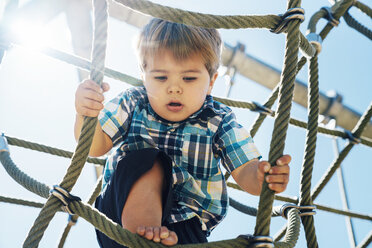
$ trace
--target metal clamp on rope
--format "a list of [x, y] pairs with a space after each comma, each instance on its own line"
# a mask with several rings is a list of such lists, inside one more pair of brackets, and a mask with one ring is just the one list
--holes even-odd
[[309, 33], [306, 37], [309, 42], [313, 45], [317, 52], [318, 55], [321, 52], [322, 48], [322, 40], [321, 36], [315, 33]]
[[359, 144], [361, 143], [361, 139], [354, 136], [352, 132], [348, 130], [345, 129], [344, 132], [346, 133], [347, 137], [352, 144]]
[[8, 152], [9, 154], [9, 149], [7, 141], [5, 137], [4, 133], [1, 133], [0, 140], [0, 152]]
[[68, 219], [68, 226], [74, 226], [77, 222], [77, 220], [76, 215], [69, 214]]
[[337, 27], [339, 24], [340, 23], [339, 20], [335, 19], [333, 16], [333, 15], [332, 11], [330, 7], [322, 7], [321, 10], [325, 10], [326, 14], [325, 19], [327, 19], [332, 26]]
[[254, 101], [252, 102], [255, 106], [255, 107], [252, 111], [258, 112], [262, 114], [273, 116], [275, 115], [275, 112], [269, 108], [268, 108], [265, 106], [260, 104], [260, 103]]
[[282, 205], [282, 206], [280, 210], [281, 216], [286, 219], [287, 219], [287, 216], [288, 210], [292, 209], [290, 208], [295, 208], [299, 210], [299, 216], [308, 216], [315, 215], [316, 213], [316, 211], [313, 211], [317, 208], [313, 205], [309, 206], [300, 206], [290, 203], [289, 203]]
[[256, 236], [248, 234], [249, 235], [239, 235], [238, 238], [243, 238], [249, 241], [249, 245], [248, 248], [274, 248], [273, 240], [272, 237], [268, 236]]
[[282, 19], [281, 21], [277, 27], [270, 30], [272, 32], [278, 34], [282, 32], [286, 29], [287, 25], [290, 20], [300, 20], [302, 23], [305, 19], [304, 14], [305, 12], [303, 8], [290, 8], [292, 9], [288, 9], [283, 15], [279, 15]]
[[68, 204], [72, 202], [73, 201], [81, 201], [81, 199], [79, 197], [71, 195], [70, 193], [58, 185], [54, 185], [53, 187], [50, 191], [51, 194], [56, 197], [61, 201], [64, 206], [62, 206], [62, 208], [63, 210], [71, 215], [75, 214], [69, 209]]

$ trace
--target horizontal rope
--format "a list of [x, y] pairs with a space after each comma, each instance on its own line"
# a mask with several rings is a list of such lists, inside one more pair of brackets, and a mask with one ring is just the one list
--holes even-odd
[[[372, 220], [372, 215], [358, 213], [353, 211], [347, 211], [334, 208], [327, 206], [314, 203], [313, 204], [317, 209], [342, 215], [351, 217], [356, 218], [368, 220]], [[275, 195], [275, 200], [296, 204], [298, 203], [298, 199], [297, 197], [293, 197], [280, 195]], [[232, 188], [238, 190], [245, 192], [245, 191], [240, 188], [239, 185], [235, 184], [236, 183], [227, 182], [227, 186]]]
[[[7, 140], [9, 145], [17, 146], [20, 147], [33, 150], [50, 154], [58, 156], [67, 158], [71, 158], [73, 156], [73, 152], [68, 151], [48, 146], [28, 141], [20, 139], [13, 137], [5, 136]], [[89, 157], [86, 161], [93, 164], [104, 165], [105, 165], [106, 160], [104, 159], [93, 158]]]
[[[88, 70], [91, 66], [90, 62], [86, 60], [79, 57], [50, 48], [44, 48], [41, 52], [46, 55], [51, 57], [73, 65], [81, 69]], [[129, 84], [133, 86], [138, 86], [142, 85], [142, 80], [132, 77], [126, 74], [115, 71], [105, 67], [104, 74], [111, 78], [116, 79]], [[253, 110], [257, 106], [253, 103], [242, 101], [223, 98], [214, 96], [215, 99], [228, 106], [242, 108], [247, 108]], [[319, 127], [318, 130], [319, 133], [340, 137], [345, 139], [348, 137], [346, 132], [326, 128], [322, 127]], [[298, 127], [306, 128], [307, 124], [305, 122], [291, 118], [289, 123]], [[361, 144], [372, 147], [372, 140], [361, 137]], [[53, 51], [52, 53], [45, 51]]]

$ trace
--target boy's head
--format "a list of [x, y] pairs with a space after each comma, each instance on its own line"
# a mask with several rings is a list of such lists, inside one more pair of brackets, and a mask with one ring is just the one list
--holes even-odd
[[159, 19], [154, 18], [143, 28], [138, 40], [137, 47], [140, 65], [142, 70], [146, 69], [147, 59], [156, 56], [159, 50], [163, 49], [170, 50], [176, 61], [182, 61], [196, 54], [201, 57], [208, 72], [211, 77], [216, 73], [220, 63], [221, 45], [221, 38], [219, 32], [215, 29], [211, 29], [189, 26], [182, 24], [174, 23]]
[[217, 71], [219, 64], [221, 44], [221, 40], [217, 30], [192, 27], [181, 24], [172, 23], [154, 18], [148, 25], [146, 25], [140, 35], [138, 43], [138, 52], [142, 73], [143, 81], [151, 107], [159, 116], [169, 121], [178, 122], [186, 119], [197, 111], [202, 107], [207, 95], [210, 94], [218, 74]]

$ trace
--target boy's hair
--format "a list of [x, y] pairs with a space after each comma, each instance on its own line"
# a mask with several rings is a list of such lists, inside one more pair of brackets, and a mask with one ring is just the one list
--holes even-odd
[[199, 54], [204, 61], [205, 66], [208, 72], [211, 77], [217, 70], [220, 64], [221, 44], [221, 38], [219, 32], [215, 29], [211, 29], [189, 26], [182, 24], [174, 23], [159, 19], [154, 18], [143, 28], [138, 40], [137, 48], [140, 64], [142, 70], [146, 69], [146, 58], [149, 56], [155, 56], [160, 49], [167, 49], [172, 52], [176, 60], [184, 60], [195, 54]]

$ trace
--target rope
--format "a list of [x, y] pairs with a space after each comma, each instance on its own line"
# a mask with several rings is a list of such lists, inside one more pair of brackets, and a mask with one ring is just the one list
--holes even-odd
[[[6, 136], [5, 136], [7, 140], [9, 145], [12, 145], [29, 149], [54, 155], [67, 158], [72, 158], [73, 154], [72, 152], [44, 145], [12, 137]], [[104, 165], [106, 161], [105, 159], [90, 158], [90, 156], [87, 160], [87, 162], [95, 164]]]
[[[269, 154], [269, 162], [274, 166], [276, 161], [283, 153], [288, 125], [292, 124], [303, 127], [307, 127], [306, 151], [301, 176], [301, 195], [298, 201], [301, 206], [308, 206], [328, 182], [339, 165], [356, 143], [372, 144], [372, 141], [361, 139], [360, 135], [372, 116], [372, 103], [351, 133], [333, 130], [323, 129], [323, 132], [334, 131], [341, 137], [348, 138], [350, 141], [310, 195], [310, 189], [312, 169], [314, 160], [317, 132], [322, 132], [322, 128], [318, 128], [318, 93], [317, 58], [315, 54], [315, 50], [299, 31], [299, 19], [292, 19], [288, 21], [284, 66], [280, 85], [276, 87], [263, 107], [259, 104], [216, 98], [233, 106], [247, 108], [261, 113], [250, 130], [254, 136], [266, 115], [276, 116]], [[169, 8], [143, 0], [120, 0], [120, 2], [131, 5], [132, 8], [157, 17], [187, 24], [201, 26], [208, 24], [215, 28], [244, 28], [239, 25], [247, 25], [247, 27], [262, 27], [258, 25], [271, 25], [268, 20], [274, 18], [271, 29], [277, 28], [281, 21], [276, 21], [278, 16], [261, 16], [257, 18], [253, 16], [220, 16], [203, 14]], [[48, 199], [44, 206], [38, 203], [0, 196], [0, 201], [43, 208], [25, 240], [24, 247], [37, 247], [50, 221], [62, 205], [55, 197], [49, 195], [49, 187], [40, 183], [19, 170], [10, 158], [9, 152], [1, 150], [0, 159], [7, 171], [16, 181], [29, 190], [43, 197]], [[63, 233], [59, 247], [62, 247], [72, 226], [77, 220], [77, 215], [81, 216], [108, 236], [121, 244], [133, 247], [166, 247], [131, 233], [101, 214], [90, 206], [99, 193], [101, 180], [99, 180], [87, 204], [77, 201], [68, 202], [68, 206], [76, 215], [71, 216], [70, 221]], [[71, 164], [59, 187], [69, 192], [74, 185], [86, 161], [97, 121], [97, 118], [85, 118], [78, 144], [74, 154], [58, 149], [7, 137], [12, 145], [16, 145], [65, 157], [72, 157]], [[107, 31], [107, 7], [105, 1], [94, 0], [95, 25], [94, 44], [91, 64], [83, 63], [82, 66], [91, 65], [91, 78], [99, 84], [103, 81]], [[305, 52], [305, 56], [310, 57], [309, 110], [308, 124], [290, 118], [290, 112], [292, 100], [295, 76], [306, 62], [303, 56], [297, 63], [297, 54], [300, 46]], [[277, 211], [272, 208], [273, 199], [285, 200], [285, 197], [274, 195], [264, 181], [258, 210], [249, 208], [231, 199], [232, 205], [248, 213], [257, 213], [255, 235], [264, 236], [269, 235], [270, 216]], [[315, 26], [319, 19], [328, 15], [333, 17], [335, 21], [330, 21], [319, 35], [324, 39], [343, 13], [348, 19], [347, 9], [351, 6], [352, 1], [337, 2], [332, 8], [332, 13], [322, 9], [313, 17], [310, 29], [315, 30]], [[286, 236], [283, 242], [275, 242], [275, 247], [294, 247], [297, 241], [300, 227], [299, 212], [297, 208], [291, 208], [288, 212], [288, 224]], [[309, 247], [317, 247], [314, 225], [312, 216], [302, 217]], [[246, 246], [250, 244], [250, 240], [238, 238], [236, 239], [201, 244], [205, 247], [229, 247]], [[288, 12], [300, 6], [300, 0], [288, 0]], [[370, 16], [371, 9], [356, 1], [355, 5]], [[277, 113], [270, 109], [279, 94], [279, 103]], [[372, 240], [371, 234], [362, 243], [360, 247], [366, 247]], [[200, 245], [184, 245], [181, 247], [200, 247]], [[372, 219], [372, 217], [360, 215], [366, 219]], [[102, 163], [102, 160], [93, 160], [97, 163]], [[342, 212], [352, 215], [351, 211]], [[297, 202], [296, 199], [289, 200]]]
[[372, 40], [372, 31], [363, 25], [361, 24], [356, 20], [347, 12], [346, 12], [343, 17], [348, 25], [358, 31], [365, 36], [371, 40]]
[[[59, 245], [58, 243], [58, 248], [63, 248], [64, 244], [69, 232], [74, 224], [77, 222], [78, 218], [78, 216], [76, 215], [70, 215], [69, 221], [65, 228], [60, 240]], [[97, 180], [95, 187], [93, 189], [87, 202], [87, 204], [92, 205], [97, 197], [98, 197], [101, 191], [102, 185], [102, 174]]]
[[[281, 83], [279, 93], [279, 104], [274, 126], [270, 147], [269, 158], [269, 163], [273, 166], [275, 166], [275, 162], [283, 153], [286, 134], [289, 122], [294, 86], [294, 73], [297, 68], [297, 56], [299, 48], [299, 20], [293, 20], [288, 23], [288, 33], [286, 36], [286, 42], [284, 66], [281, 77]], [[268, 236], [270, 231], [270, 215], [274, 198], [274, 192], [269, 189], [266, 181], [264, 180], [261, 191], [254, 235], [257, 236]], [[298, 7], [300, 7], [300, 1], [292, 0], [289, 0], [287, 9]]]
[[[318, 61], [317, 56], [310, 59], [309, 68], [309, 74], [308, 107], [308, 121], [306, 143], [306, 147], [304, 157], [304, 161], [302, 167], [300, 183], [300, 191], [299, 206], [309, 206], [313, 204], [310, 193], [311, 189], [311, 181], [315, 155], [317, 136], [318, 123], [319, 109], [319, 93], [318, 70]], [[301, 218], [304, 226], [308, 247], [312, 247], [317, 248], [318, 244], [316, 238], [313, 216], [304, 216]]]
[[[326, 172], [320, 180], [313, 190], [312, 195], [313, 199], [315, 199], [319, 194], [324, 187], [329, 181], [335, 172], [354, 145], [352, 142], [349, 142], [340, 153], [339, 155], [329, 168], [328, 168]], [[352, 132], [353, 136], [358, 138], [362, 132], [364, 128], [371, 118], [372, 114], [372, 102], [371, 104], [359, 121]]]
[[[95, 28], [93, 44], [92, 61], [93, 68], [90, 75], [92, 79], [100, 85], [102, 82], [104, 65], [106, 45], [107, 31], [107, 5], [106, 1], [100, 1], [96, 0], [94, 4]], [[70, 165], [65, 176], [59, 186], [70, 192], [81, 172], [88, 155], [97, 122], [97, 118], [85, 118], [78, 144]], [[23, 247], [37, 247], [48, 225], [55, 213], [61, 206], [61, 202], [53, 196], [50, 196], [35, 221], [24, 243]]]
[[[242, 15], [218, 15], [204, 14], [196, 12], [187, 11], [176, 8], [172, 8], [154, 3], [144, 0], [114, 0], [117, 2], [125, 6], [141, 13], [172, 22], [201, 27], [208, 28], [238, 29], [243, 28], [264, 28], [274, 30], [279, 26], [282, 21], [281, 17], [277, 15], [254, 15], [250, 16]], [[302, 33], [298, 33], [301, 47], [303, 53], [310, 57], [314, 56], [315, 51], [308, 41], [303, 35]]]

